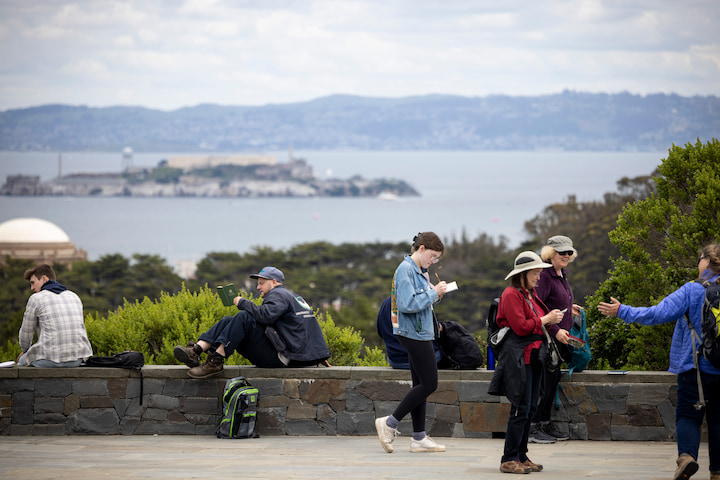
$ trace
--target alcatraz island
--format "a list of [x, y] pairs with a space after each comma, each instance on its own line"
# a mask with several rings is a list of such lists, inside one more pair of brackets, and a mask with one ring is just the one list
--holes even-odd
[[64, 176], [60, 174], [54, 179], [42, 182], [39, 176], [9, 175], [0, 191], [1, 195], [47, 196], [113, 196], [146, 197], [375, 197], [383, 199], [394, 199], [401, 196], [419, 196], [418, 192], [406, 182], [396, 179], [381, 179], [367, 180], [360, 176], [354, 176], [346, 180], [333, 178], [321, 179], [314, 176], [312, 168], [305, 159], [289, 157], [287, 163], [278, 163], [273, 155], [183, 155], [161, 160], [155, 168], [127, 166], [121, 173], [75, 173]]

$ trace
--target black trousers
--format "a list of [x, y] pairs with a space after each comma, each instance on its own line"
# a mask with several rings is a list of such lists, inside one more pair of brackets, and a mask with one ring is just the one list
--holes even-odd
[[408, 353], [409, 364], [413, 386], [400, 403], [393, 414], [396, 419], [400, 420], [410, 413], [412, 418], [413, 432], [425, 432], [426, 398], [437, 389], [438, 381], [438, 372], [434, 349], [432, 341], [421, 341], [398, 336], [400, 343]]

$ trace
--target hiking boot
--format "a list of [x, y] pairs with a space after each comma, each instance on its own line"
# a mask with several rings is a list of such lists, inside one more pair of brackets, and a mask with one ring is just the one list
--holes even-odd
[[710, 480], [720, 480], [720, 471], [710, 471], [711, 475]]
[[698, 469], [698, 465], [694, 458], [690, 454], [684, 453], [678, 457], [677, 462], [678, 467], [672, 480], [685, 480], [689, 479], [692, 475], [696, 473]]
[[504, 473], [521, 474], [527, 474], [531, 473], [532, 469], [517, 460], [514, 460], [502, 463], [500, 467], [500, 471]]
[[558, 441], [566, 441], [570, 439], [569, 435], [560, 431], [555, 427], [552, 422], [545, 424], [540, 424], [540, 427], [544, 433], [554, 438]]
[[173, 350], [174, 357], [180, 362], [183, 363], [189, 367], [196, 367], [200, 365], [200, 356], [203, 352], [201, 347], [194, 342], [190, 341], [185, 348], [179, 345], [175, 346]]
[[386, 422], [389, 416], [378, 418], [375, 421], [375, 425], [377, 432], [378, 437], [383, 448], [387, 453], [392, 453], [394, 450], [392, 443], [396, 436], [400, 435], [399, 431], [388, 426]]
[[532, 443], [543, 444], [551, 444], [556, 443], [556, 438], [545, 433], [539, 424], [531, 424], [529, 433], [528, 442]]
[[414, 453], [427, 452], [445, 452], [446, 450], [445, 445], [441, 445], [436, 443], [432, 438], [426, 435], [422, 440], [412, 440], [410, 446], [410, 452]]
[[208, 355], [204, 363], [198, 366], [192, 368], [188, 371], [188, 375], [193, 378], [200, 379], [208, 378], [223, 373], [223, 366], [225, 358], [219, 354], [214, 352]]
[[530, 468], [532, 473], [533, 472], [539, 472], [543, 470], [543, 465], [539, 464], [536, 464], [529, 459], [527, 459], [521, 464], [523, 465]]

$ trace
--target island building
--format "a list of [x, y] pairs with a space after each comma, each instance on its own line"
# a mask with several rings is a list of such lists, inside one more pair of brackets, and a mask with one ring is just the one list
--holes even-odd
[[46, 263], [50, 264], [59, 263], [67, 264], [71, 267], [73, 262], [87, 260], [87, 252], [76, 247], [65, 232], [59, 227], [53, 223], [39, 218], [18, 218], [0, 223], [0, 262], [4, 262], [7, 257], [31, 260], [37, 263]]
[[173, 156], [168, 159], [166, 166], [173, 168], [179, 168], [186, 172], [194, 169], [205, 168], [209, 168], [224, 165], [249, 166], [254, 165], [265, 165], [272, 166], [276, 164], [276, 158], [273, 156], [259, 155], [191, 155]]

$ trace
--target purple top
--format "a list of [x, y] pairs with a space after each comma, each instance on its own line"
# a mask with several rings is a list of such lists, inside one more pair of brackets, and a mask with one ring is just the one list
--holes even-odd
[[574, 302], [574, 296], [567, 279], [567, 270], [562, 270], [563, 276], [559, 276], [554, 267], [543, 269], [541, 273], [537, 284], [534, 289], [536, 294], [549, 309], [567, 309], [560, 323], [551, 325], [548, 330], [553, 339], [561, 327], [569, 332], [573, 326], [572, 310], [572, 306]]

